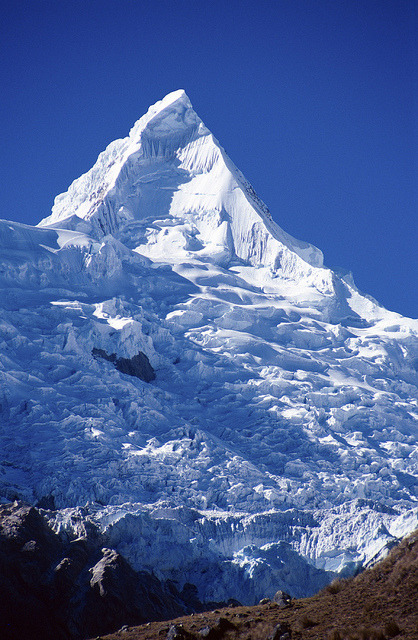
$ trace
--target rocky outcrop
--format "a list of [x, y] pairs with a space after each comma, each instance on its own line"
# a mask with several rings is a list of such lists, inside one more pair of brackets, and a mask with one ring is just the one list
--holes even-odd
[[115, 365], [116, 369], [125, 374], [137, 377], [146, 382], [149, 382], [155, 379], [155, 372], [151, 365], [147, 356], [141, 352], [137, 352], [139, 353], [131, 358], [116, 358]]
[[119, 628], [126, 624], [131, 625], [158, 619], [177, 617], [189, 609], [176, 589], [170, 584], [163, 584], [156, 578], [147, 572], [136, 572], [120, 554], [111, 549], [103, 548], [101, 558], [89, 571], [91, 576], [88, 591], [86, 595], [84, 613], [84, 626], [89, 636], [105, 633], [109, 627]]
[[292, 600], [291, 596], [285, 592], [281, 590], [277, 591], [272, 600], [275, 603], [281, 608], [286, 608], [290, 606], [291, 606]]
[[52, 531], [37, 508], [17, 502], [0, 506], [0, 637], [4, 640], [40, 640], [78, 640], [111, 632], [125, 625], [140, 624], [147, 621], [173, 618], [206, 607], [197, 599], [195, 586], [190, 585], [180, 593], [172, 582], [163, 583], [149, 573], [134, 571], [125, 559], [113, 549], [102, 547], [103, 539], [97, 531], [90, 531], [86, 538], [70, 539], [60, 537]]
[[291, 635], [290, 626], [285, 623], [279, 623], [274, 629], [272, 633], [269, 637], [268, 640], [290, 640]]
[[66, 640], [71, 637], [62, 624], [53, 605], [53, 590], [49, 585], [51, 568], [59, 558], [62, 547], [58, 537], [49, 529], [44, 520], [36, 509], [16, 502], [12, 505], [0, 505], [0, 637], [6, 640], [13, 640], [23, 638], [43, 638], [43, 640]]
[[118, 357], [115, 353], [108, 354], [105, 350], [97, 348], [92, 348], [92, 354], [95, 358], [99, 357], [113, 363], [116, 369], [123, 373], [140, 379], [146, 382], [149, 382], [155, 379], [155, 372], [149, 361], [148, 357], [141, 351], [131, 358]]

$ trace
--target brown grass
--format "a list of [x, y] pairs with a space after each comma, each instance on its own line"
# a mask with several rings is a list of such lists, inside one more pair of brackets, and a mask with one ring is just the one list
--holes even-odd
[[317, 625], [317, 624], [312, 618], [307, 615], [303, 615], [299, 622], [299, 626], [303, 629], [309, 629]]
[[[400, 630], [401, 632], [399, 625], [393, 620], [387, 621], [384, 627], [384, 632], [387, 638], [393, 638], [400, 634]], [[417, 601], [417, 605], [418, 607], [418, 603]]]
[[333, 580], [330, 584], [325, 587], [326, 592], [334, 595], [338, 593], [343, 589], [344, 589], [348, 581], [348, 580], [344, 578], [342, 579], [337, 579]]

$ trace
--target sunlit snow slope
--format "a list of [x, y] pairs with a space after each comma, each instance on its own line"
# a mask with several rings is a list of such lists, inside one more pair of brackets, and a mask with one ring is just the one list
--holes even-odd
[[[67, 193], [57, 196], [51, 215], [35, 227], [0, 221], [1, 491], [5, 499], [19, 497], [44, 507], [57, 530], [85, 531], [87, 521], [95, 523], [136, 568], [152, 570], [157, 576], [197, 584], [202, 601], [235, 598], [249, 603], [282, 587], [297, 596], [309, 593], [326, 583], [336, 571], [352, 571], [358, 563], [368, 562], [395, 538], [417, 526], [416, 447], [418, 340], [418, 322], [388, 311], [358, 292], [350, 278], [342, 278], [323, 266], [321, 251], [288, 235], [273, 222], [269, 211], [193, 110], [184, 91], [176, 91], [157, 103], [136, 123], [127, 138], [110, 143], [91, 170], [73, 183]], [[156, 375], [147, 382], [117, 364], [135, 361], [135, 356], [148, 359]]]

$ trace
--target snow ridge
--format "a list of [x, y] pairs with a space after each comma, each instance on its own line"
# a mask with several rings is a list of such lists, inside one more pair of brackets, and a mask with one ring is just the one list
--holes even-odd
[[[185, 91], [177, 91], [155, 104], [134, 126], [127, 138], [110, 143], [91, 170], [73, 182], [67, 193], [57, 197], [51, 215], [35, 227], [0, 220], [0, 381], [0, 440], [3, 454], [0, 466], [0, 491], [4, 499], [22, 498], [44, 507], [56, 530], [84, 534], [91, 520], [136, 569], [152, 571], [161, 578], [197, 584], [201, 601], [235, 598], [249, 603], [282, 588], [297, 596], [316, 591], [337, 573], [352, 572], [417, 525], [417, 400], [418, 322], [393, 313], [358, 292], [352, 280], [341, 278], [323, 265], [321, 251], [291, 237], [274, 223], [269, 211], [193, 110]], [[132, 363], [139, 356], [155, 374], [142, 379], [126, 374], [115, 362]]]

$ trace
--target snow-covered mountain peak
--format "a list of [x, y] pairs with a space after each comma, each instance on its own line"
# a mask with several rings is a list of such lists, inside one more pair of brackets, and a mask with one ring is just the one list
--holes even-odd
[[45, 505], [56, 528], [78, 536], [92, 525], [99, 528], [109, 546], [123, 552], [136, 569], [145, 569], [164, 579], [197, 585], [202, 601], [236, 598], [249, 603], [283, 588], [298, 596], [316, 590], [338, 571], [352, 571], [417, 524], [417, 322], [387, 311], [355, 289], [353, 282], [322, 266], [322, 253], [313, 246], [293, 239], [275, 224], [261, 200], [193, 110], [184, 92], [174, 92], [155, 105], [135, 124], [129, 136], [111, 143], [90, 170], [54, 201], [53, 213], [36, 228], [0, 220], [0, 496]]
[[[57, 197], [51, 215], [39, 225], [80, 229], [80, 220], [88, 221], [91, 235], [101, 236], [111, 234], [124, 239], [131, 248], [155, 260], [177, 262], [189, 257], [226, 265], [235, 259], [254, 266], [264, 266], [291, 278], [312, 276], [311, 267], [322, 267], [322, 253], [310, 244], [294, 239], [274, 223], [268, 210], [253, 189], [194, 111], [185, 92], [180, 90], [169, 94], [150, 108], [135, 124], [127, 138], [113, 141], [99, 157], [93, 168], [73, 183], [67, 192]], [[321, 273], [318, 280], [329, 279]]]
[[162, 99], [150, 106], [146, 114], [136, 122], [131, 131], [133, 131], [140, 122], [143, 124], [150, 121], [154, 117], [169, 107], [176, 103], [183, 106], [188, 109], [192, 109], [191, 102], [183, 88], [169, 93]]
[[151, 136], [155, 139], [184, 134], [187, 131], [191, 132], [201, 125], [202, 123], [194, 111], [191, 103], [184, 90], [178, 90], [169, 94], [149, 108], [147, 113], [138, 120], [132, 128], [129, 134], [130, 139], [134, 142], [142, 142], [144, 137]]
[[133, 134], [134, 130], [142, 129], [154, 118], [166, 110], [176, 105], [180, 111], [182, 106], [184, 110], [193, 110], [191, 102], [186, 93], [183, 89], [179, 89], [168, 94], [162, 99], [150, 106], [146, 114], [141, 117], [134, 125], [131, 130], [130, 134]]

